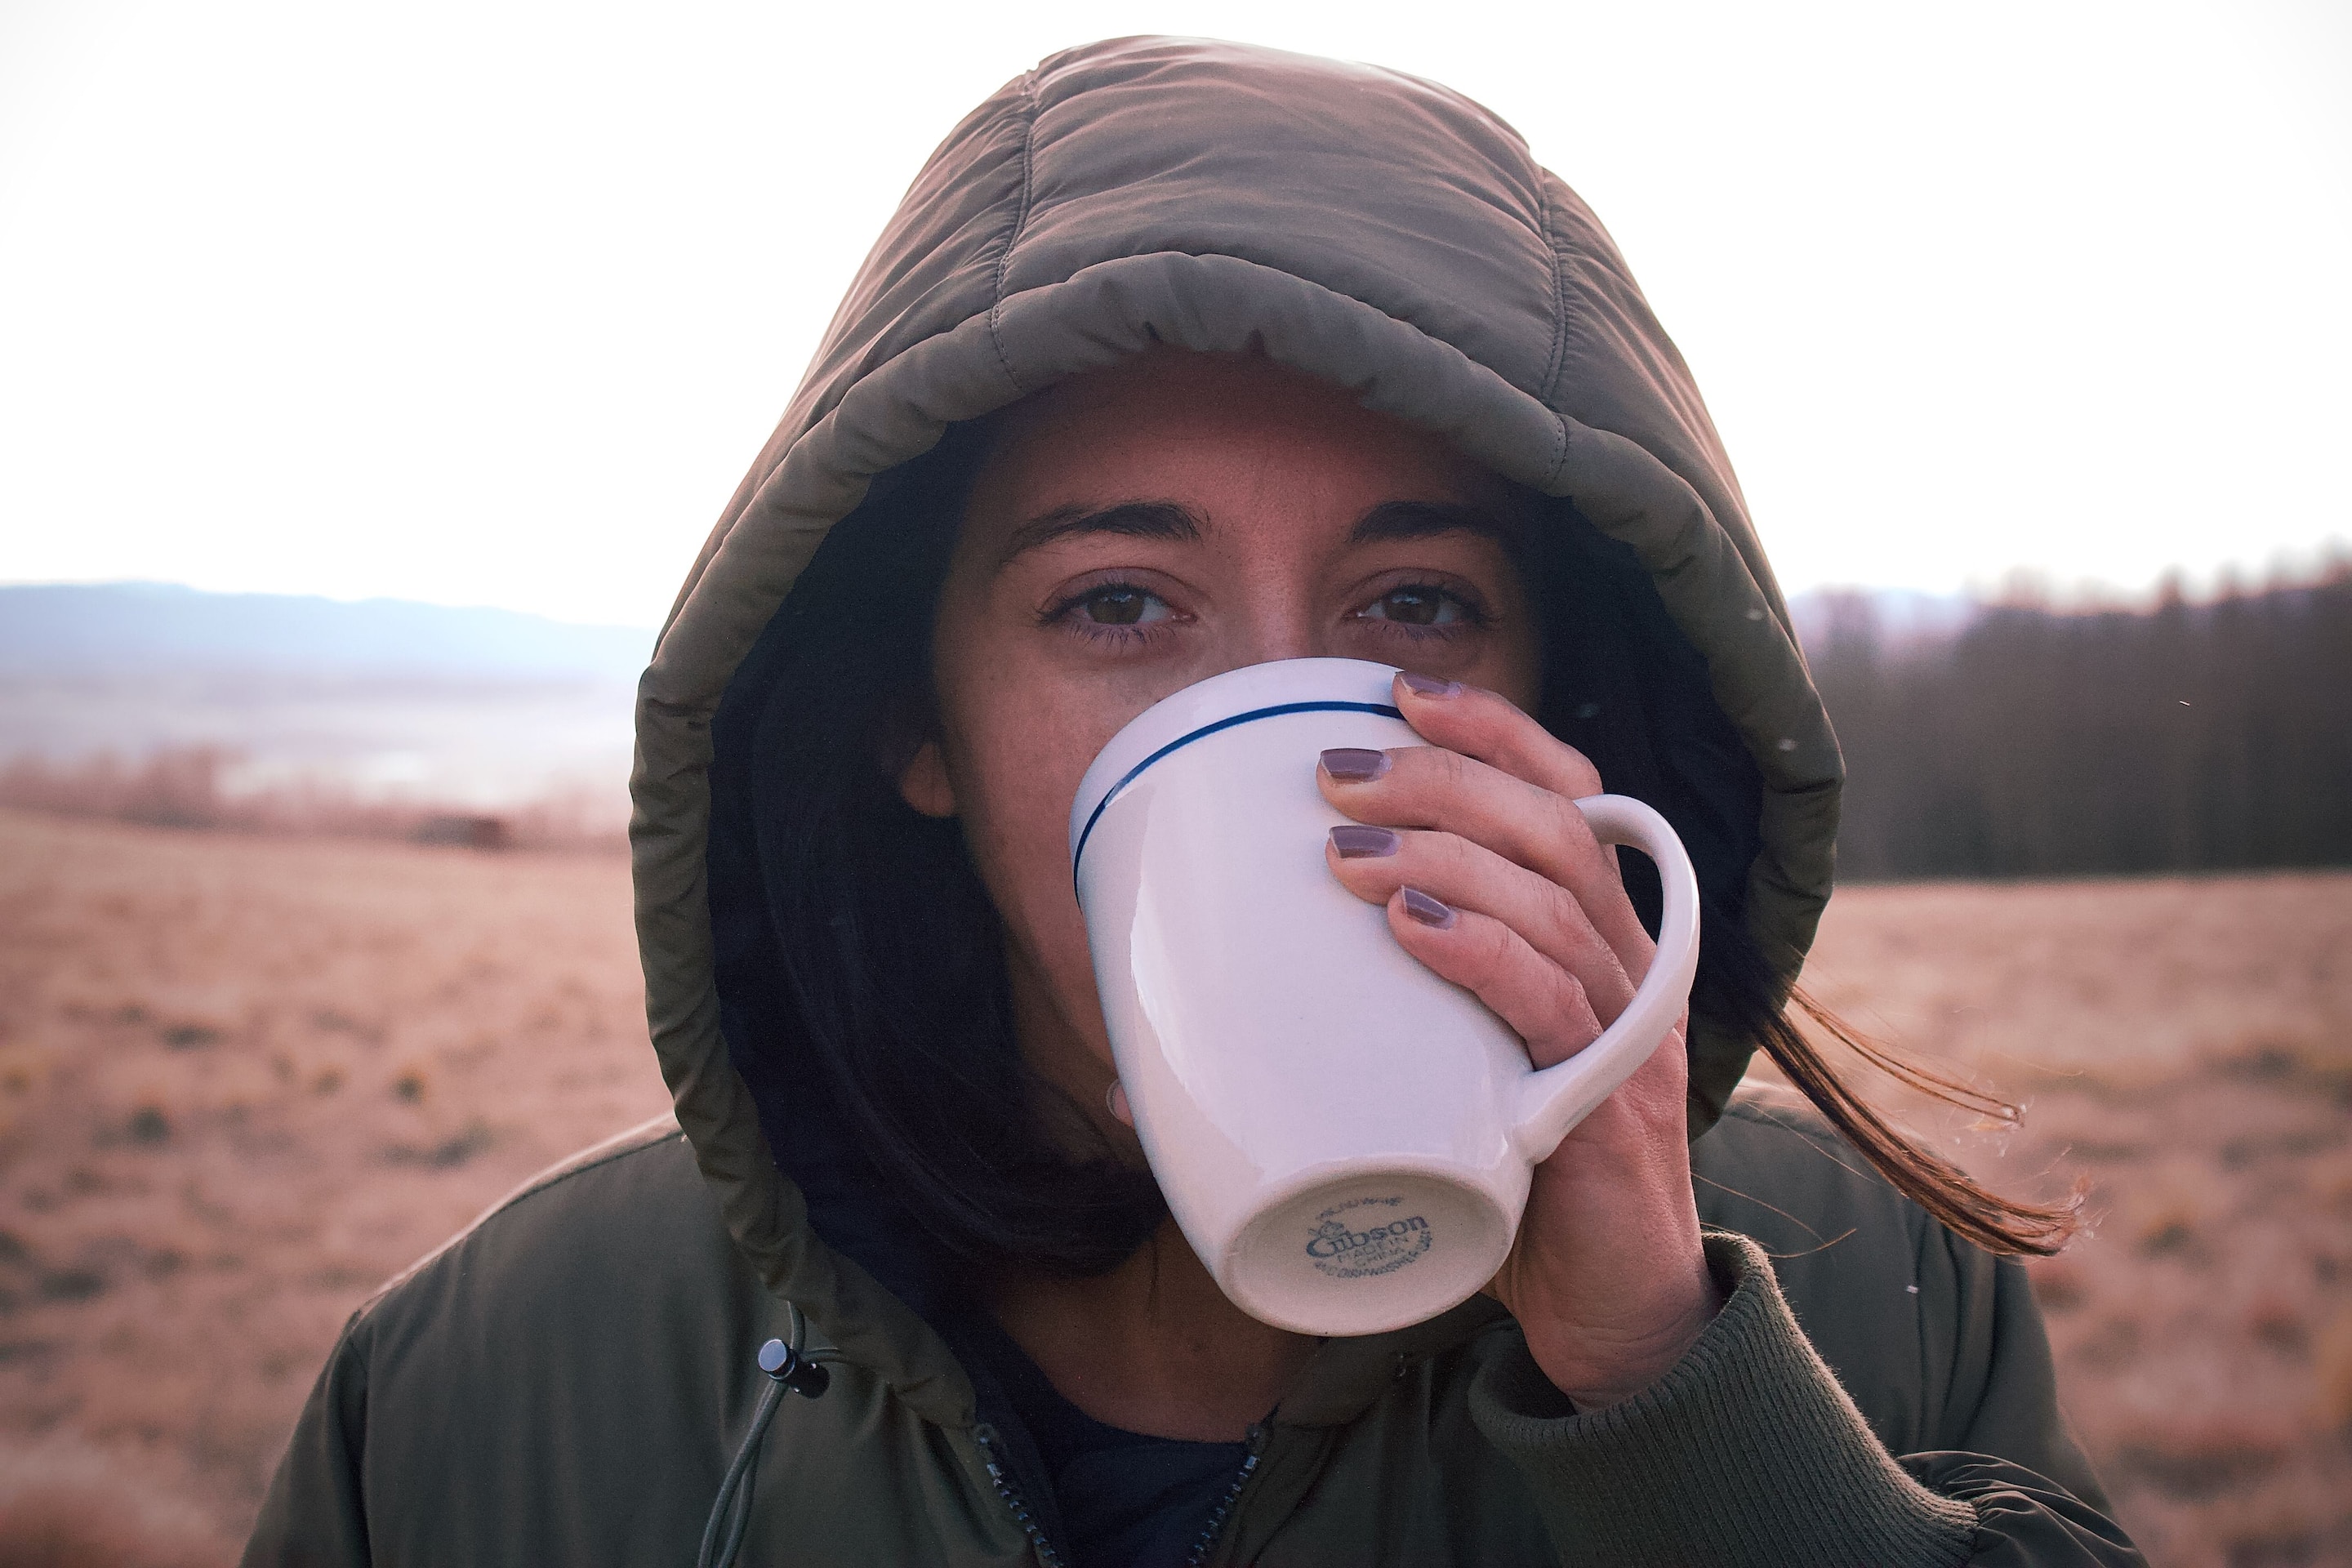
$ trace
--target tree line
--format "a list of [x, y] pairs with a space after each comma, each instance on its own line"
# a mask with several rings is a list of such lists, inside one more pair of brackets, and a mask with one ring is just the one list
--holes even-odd
[[1826, 595], [1818, 605], [1806, 651], [1846, 756], [1849, 778], [1838, 850], [1841, 879], [2056, 876], [2352, 864], [2352, 567], [2339, 563], [2316, 581], [2192, 602], [2172, 589], [2150, 611], [2067, 611], [2027, 601], [1981, 606], [1955, 631], [1908, 639], [1888, 634], [1865, 595]]

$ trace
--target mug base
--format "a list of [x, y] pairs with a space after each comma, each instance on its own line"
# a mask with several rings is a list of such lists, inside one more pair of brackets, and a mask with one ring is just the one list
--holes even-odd
[[1355, 1171], [1314, 1182], [1259, 1212], [1240, 1232], [1214, 1275], [1234, 1303], [1262, 1321], [1297, 1332], [1340, 1338], [1382, 1332], [1426, 1321], [1467, 1300], [1491, 1279], [1507, 1255], [1517, 1223], [1485, 1189], [1446, 1174], [1393, 1168]]

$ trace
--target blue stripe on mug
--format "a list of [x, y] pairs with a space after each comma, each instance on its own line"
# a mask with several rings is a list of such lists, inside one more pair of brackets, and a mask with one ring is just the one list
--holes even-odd
[[1162, 746], [1138, 763], [1107, 791], [1087, 819], [1073, 852], [1073, 886], [1076, 892], [1078, 869], [1087, 843], [1105, 810], [1127, 787], [1158, 762], [1194, 742], [1250, 721], [1297, 713], [1324, 711], [1361, 712], [1402, 720], [1401, 711], [1393, 705], [1356, 701], [1318, 700], [1272, 706], [1230, 716], [1192, 731]]

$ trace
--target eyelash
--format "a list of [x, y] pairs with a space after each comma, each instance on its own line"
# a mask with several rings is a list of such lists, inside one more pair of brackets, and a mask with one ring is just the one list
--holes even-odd
[[[1439, 638], [1486, 628], [1494, 619], [1475, 594], [1438, 581], [1411, 580], [1391, 584], [1371, 597], [1351, 618], [1378, 622], [1416, 638]], [[1396, 595], [1415, 593], [1434, 595], [1454, 606], [1459, 613], [1457, 621], [1450, 625], [1419, 626], [1365, 614], [1372, 606]]]
[[1161, 633], [1159, 629], [1169, 626], [1180, 617], [1173, 612], [1165, 619], [1128, 626], [1087, 622], [1076, 612], [1095, 597], [1111, 592], [1125, 591], [1167, 604], [1166, 598], [1130, 580], [1113, 578], [1085, 584], [1046, 610], [1040, 619], [1045, 625], [1066, 625], [1076, 634], [1091, 640], [1132, 647]]
[[[1418, 640], [1444, 640], [1490, 626], [1493, 617], [1474, 595], [1436, 581], [1407, 581], [1388, 585], [1348, 617], [1388, 627], [1392, 633]], [[1131, 647], [1160, 635], [1182, 617], [1170, 605], [1171, 614], [1163, 619], [1124, 626], [1087, 621], [1076, 613], [1090, 600], [1108, 592], [1125, 591], [1167, 604], [1166, 598], [1130, 580], [1114, 578], [1087, 584], [1047, 608], [1039, 618], [1042, 625], [1062, 625], [1089, 640]], [[1417, 626], [1366, 614], [1372, 605], [1394, 595], [1416, 591], [1438, 595], [1459, 610], [1459, 618], [1450, 625]]]

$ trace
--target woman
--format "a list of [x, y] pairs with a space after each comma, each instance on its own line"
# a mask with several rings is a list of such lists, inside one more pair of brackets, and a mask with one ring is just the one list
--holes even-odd
[[[753, 1348], [806, 1327], [832, 1386], [782, 1405], [751, 1456], [742, 1561], [817, 1563], [2115, 1563], [2137, 1561], [2057, 1418], [2046, 1346], [2020, 1269], [1991, 1253], [2053, 1248], [2066, 1215], [2003, 1204], [1887, 1132], [1780, 1016], [1827, 889], [1841, 766], [1727, 466], [1688, 377], [1591, 216], [1490, 116], [1440, 89], [1378, 71], [1200, 42], [1140, 39], [1060, 55], [975, 110], [920, 175], [680, 598], [641, 690], [635, 843], [649, 1019], [678, 1113], [544, 1176], [362, 1308], [321, 1376], [249, 1548], [248, 1562], [679, 1562], [690, 1557], [763, 1391]], [[1313, 1341], [1255, 1323], [1222, 1298], [1170, 1221], [1123, 1117], [1069, 882], [1064, 826], [1080, 773], [1108, 736], [1157, 699], [1223, 668], [1323, 653], [1400, 665], [1396, 701], [1427, 746], [1301, 759], [1342, 814], [1328, 863], [1418, 960], [1484, 998], [1546, 1063], [1579, 1049], [1622, 1007], [1650, 954], [1641, 877], [1622, 881], [1567, 803], [1608, 785], [1664, 810], [1701, 868], [1707, 936], [1688, 1025], [1544, 1163], [1513, 1256], [1486, 1293], [1426, 1324], [1371, 1339]], [[1829, 1117], [1732, 1092], [1760, 1042]]]

